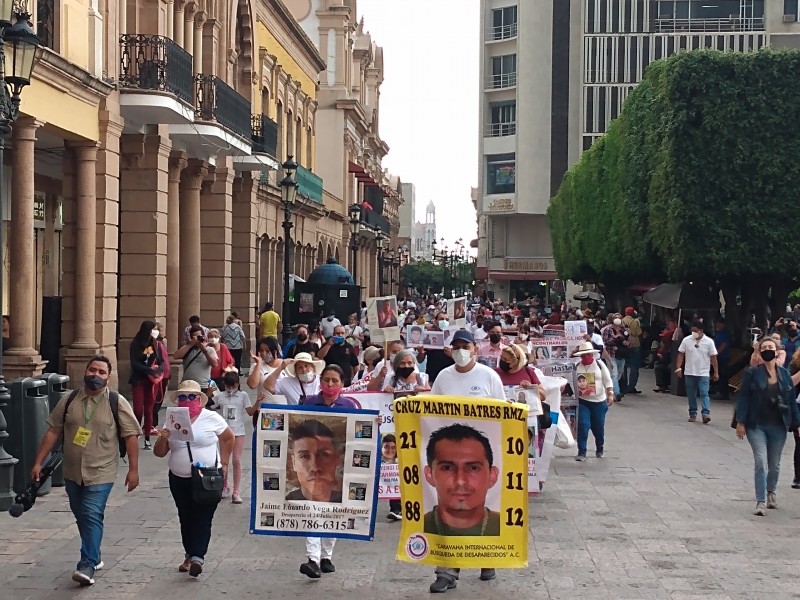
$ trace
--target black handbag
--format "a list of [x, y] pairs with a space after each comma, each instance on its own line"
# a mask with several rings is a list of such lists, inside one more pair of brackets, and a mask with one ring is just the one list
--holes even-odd
[[189, 441], [187, 446], [191, 463], [191, 489], [193, 502], [200, 505], [211, 505], [218, 504], [222, 498], [224, 483], [222, 468], [216, 467], [219, 457], [218, 453], [213, 467], [195, 467]]

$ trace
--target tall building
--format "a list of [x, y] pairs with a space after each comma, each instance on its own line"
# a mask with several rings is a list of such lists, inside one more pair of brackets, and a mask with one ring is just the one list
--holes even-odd
[[436, 238], [436, 209], [433, 201], [429, 201], [426, 210], [424, 222], [417, 222], [414, 224], [415, 236], [415, 242], [411, 249], [411, 257], [415, 260], [422, 260], [431, 261], [433, 258], [433, 252], [435, 248]]
[[626, 96], [642, 78], [649, 63], [681, 51], [702, 48], [747, 52], [769, 45], [782, 48], [800, 48], [798, 0], [562, 0], [535, 3], [525, 0], [481, 0], [480, 172], [477, 205], [479, 217], [479, 249], [477, 279], [500, 298], [508, 299], [533, 293], [546, 294], [556, 276], [545, 213], [566, 172], [620, 112]]
[[[357, 283], [366, 289], [366, 295], [377, 295], [379, 288], [378, 259], [379, 237], [387, 237], [386, 247], [396, 248], [400, 222], [399, 209], [403, 201], [399, 179], [388, 174], [382, 167], [382, 161], [389, 151], [389, 145], [379, 136], [380, 88], [384, 77], [383, 48], [373, 41], [356, 9], [356, 0], [286, 0], [287, 5], [305, 32], [326, 59], [327, 67], [318, 76], [318, 107], [316, 118], [318, 130], [325, 133], [327, 143], [324, 152], [318, 154], [318, 173], [325, 182], [326, 198], [346, 213], [353, 204], [361, 205], [361, 226], [351, 235], [349, 222], [342, 222], [343, 235], [347, 242], [342, 258], [347, 257]], [[355, 255], [355, 270], [351, 263]]]
[[398, 245], [413, 248], [416, 243], [416, 228], [414, 227], [416, 215], [416, 191], [414, 183], [401, 183], [401, 194], [404, 200], [399, 211], [399, 219], [400, 223], [398, 237]]

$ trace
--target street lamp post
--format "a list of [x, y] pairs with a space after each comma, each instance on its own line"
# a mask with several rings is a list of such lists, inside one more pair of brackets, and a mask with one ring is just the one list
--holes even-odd
[[295, 178], [297, 163], [293, 160], [293, 156], [289, 155], [287, 161], [281, 165], [285, 175], [280, 183], [284, 208], [284, 219], [283, 223], [284, 235], [284, 290], [282, 319], [283, 323], [282, 337], [283, 344], [287, 343], [291, 336], [291, 325], [289, 316], [291, 311], [290, 298], [290, 280], [291, 248], [292, 208], [296, 200], [298, 185]]
[[391, 249], [386, 252], [386, 256], [388, 264], [389, 280], [389, 290], [391, 294], [394, 289], [394, 283], [395, 253], [393, 249]]
[[[39, 39], [33, 32], [28, 22], [30, 15], [19, 11], [19, 0], [0, 0], [0, 80], [3, 84], [0, 88], [0, 256], [5, 245], [2, 216], [4, 200], [2, 192], [4, 188], [3, 157], [6, 137], [11, 133], [13, 124], [19, 113], [21, 90], [30, 83], [31, 73], [39, 57]], [[3, 377], [3, 354], [0, 346], [0, 511], [7, 511], [14, 501], [13, 480], [14, 467], [19, 461], [11, 455], [2, 447], [8, 437], [6, 420], [2, 411], [11, 398]], [[0, 267], [0, 298], [3, 297], [4, 282], [3, 275], [4, 269]]]
[[384, 252], [387, 242], [387, 238], [383, 232], [379, 230], [376, 237], [377, 256], [378, 266], [378, 296], [384, 296]]
[[349, 207], [350, 239], [351, 261], [351, 271], [355, 284], [358, 285], [357, 279], [357, 256], [358, 242], [357, 237], [361, 226], [362, 206], [356, 203]]

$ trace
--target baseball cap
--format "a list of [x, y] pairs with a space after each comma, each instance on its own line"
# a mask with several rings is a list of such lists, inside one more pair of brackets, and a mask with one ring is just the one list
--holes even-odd
[[474, 343], [475, 341], [473, 334], [469, 331], [465, 329], [460, 329], [456, 331], [451, 340], [451, 344], [452, 344], [458, 341], [463, 341], [469, 343]]

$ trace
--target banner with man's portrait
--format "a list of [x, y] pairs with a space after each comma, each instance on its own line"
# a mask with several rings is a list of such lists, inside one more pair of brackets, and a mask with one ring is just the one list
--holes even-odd
[[375, 333], [379, 334], [384, 342], [396, 341], [401, 339], [398, 312], [398, 308], [396, 296], [379, 297], [369, 298], [366, 300], [368, 321], [371, 338], [375, 340]]
[[252, 455], [251, 533], [261, 535], [332, 537], [365, 540], [373, 539], [377, 499], [378, 470], [380, 461], [378, 410], [366, 410], [261, 404], [256, 427]]
[[397, 552], [397, 560], [455, 568], [517, 568], [527, 566], [528, 514], [528, 406], [499, 400], [422, 395], [394, 400], [394, 412], [402, 496], [402, 526]]
[[446, 314], [451, 325], [455, 325], [461, 327], [465, 327], [467, 323], [466, 316], [466, 297], [458, 297], [460, 298], [447, 299], [447, 307]]

